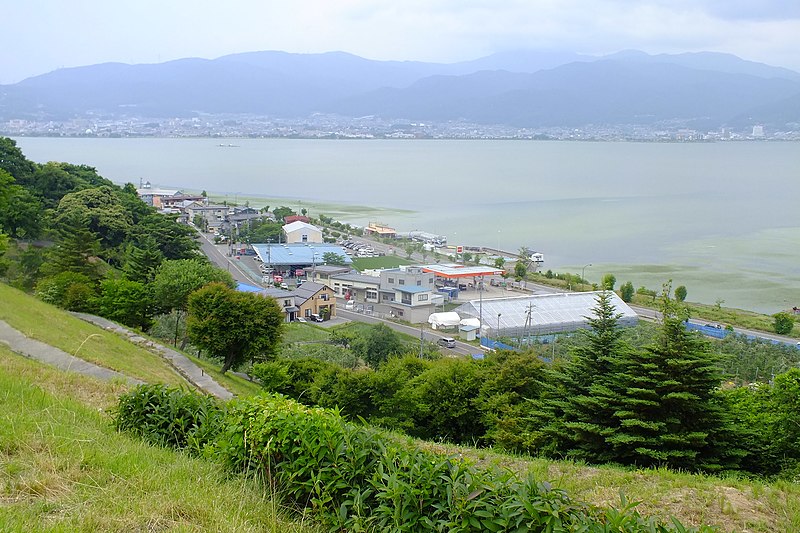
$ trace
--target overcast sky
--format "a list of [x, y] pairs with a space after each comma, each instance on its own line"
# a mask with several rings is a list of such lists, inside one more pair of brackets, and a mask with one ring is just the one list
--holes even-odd
[[212, 0], [2, 0], [0, 11], [0, 83], [12, 83], [59, 68], [106, 62], [151, 63], [186, 57], [213, 58], [232, 53], [261, 50], [279, 50], [302, 53], [345, 51], [370, 59], [451, 62], [473, 59], [503, 50], [550, 48], [596, 55], [634, 48], [651, 53], [672, 53], [688, 51], [717, 51], [800, 71], [800, 0]]

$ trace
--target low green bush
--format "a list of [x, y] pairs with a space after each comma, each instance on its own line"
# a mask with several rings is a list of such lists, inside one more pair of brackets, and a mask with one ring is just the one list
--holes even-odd
[[167, 387], [161, 384], [140, 385], [127, 394], [121, 395], [117, 406], [113, 413], [113, 420], [117, 430], [130, 432], [153, 444], [180, 449], [188, 449], [191, 453], [199, 454], [209, 442], [214, 441], [221, 428], [225, 412], [215, 399], [181, 389]]
[[[450, 532], [511, 531], [660, 532], [690, 530], [674, 520], [669, 524], [640, 516], [624, 498], [620, 509], [602, 508], [574, 501], [564, 492], [532, 478], [520, 479], [510, 471], [482, 469], [463, 459], [438, 455], [415, 447], [373, 427], [346, 422], [337, 411], [306, 407], [276, 394], [232, 401], [224, 411], [191, 392], [145, 385], [122, 397], [115, 417], [118, 429], [132, 431], [156, 443], [197, 450], [238, 472], [257, 471], [264, 473], [279, 493], [296, 506], [313, 509], [315, 516], [333, 531], [446, 531]], [[699, 531], [713, 531], [705, 526]]]

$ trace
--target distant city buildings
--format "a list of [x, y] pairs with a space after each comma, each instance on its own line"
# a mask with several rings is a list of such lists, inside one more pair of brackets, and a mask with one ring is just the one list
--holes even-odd
[[[215, 115], [187, 118], [144, 118], [140, 117], [118, 118], [83, 117], [62, 121], [13, 119], [0, 123], [0, 134], [10, 136], [89, 137], [122, 138], [128, 137], [193, 138], [283, 138], [324, 139], [486, 139], [684, 142], [751, 140], [800, 140], [800, 123], [795, 129], [787, 131], [770, 131], [759, 123], [739, 130], [726, 127], [704, 132], [689, 128], [679, 121], [651, 125], [633, 124], [609, 125], [590, 125], [577, 128], [561, 127], [517, 128], [505, 125], [476, 124], [460, 121], [450, 121], [439, 123], [384, 119], [374, 116], [351, 118], [333, 115], [316, 114], [309, 117], [291, 120], [249, 115]], [[220, 143], [219, 148], [236, 149], [236, 144]]]

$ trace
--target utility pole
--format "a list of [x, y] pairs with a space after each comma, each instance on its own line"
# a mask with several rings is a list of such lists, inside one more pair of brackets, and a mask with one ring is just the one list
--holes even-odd
[[421, 321], [420, 326], [420, 345], [419, 358], [423, 358], [424, 339], [423, 332], [423, 324]]

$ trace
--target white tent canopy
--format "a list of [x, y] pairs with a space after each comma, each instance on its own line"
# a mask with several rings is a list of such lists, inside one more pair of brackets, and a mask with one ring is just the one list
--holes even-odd
[[437, 329], [443, 327], [455, 327], [459, 325], [461, 321], [459, 314], [455, 312], [443, 312], [439, 313], [434, 313], [430, 315], [428, 321], [433, 329]]
[[478, 328], [480, 327], [480, 320], [477, 318], [465, 318], [460, 320], [460, 326], [472, 326]]

